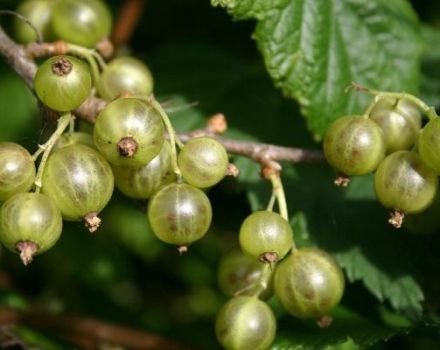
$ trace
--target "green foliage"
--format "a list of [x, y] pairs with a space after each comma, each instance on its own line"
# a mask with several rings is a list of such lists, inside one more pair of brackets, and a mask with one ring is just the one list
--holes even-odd
[[367, 2], [362, 0], [340, 0], [336, 1], [318, 0], [279, 0], [275, 1], [231, 0], [212, 0], [213, 5], [225, 6], [235, 19], [257, 19], [257, 25], [253, 36], [264, 57], [267, 68], [276, 86], [281, 89], [286, 95], [294, 98], [298, 101], [307, 120], [309, 128], [319, 139], [330, 123], [341, 115], [354, 113], [365, 106], [365, 99], [358, 95], [347, 95], [345, 89], [352, 81], [369, 86], [379, 86], [383, 90], [397, 90], [416, 91], [418, 84], [418, 64], [421, 49], [418, 24], [415, 14], [406, 0], [376, 0]]

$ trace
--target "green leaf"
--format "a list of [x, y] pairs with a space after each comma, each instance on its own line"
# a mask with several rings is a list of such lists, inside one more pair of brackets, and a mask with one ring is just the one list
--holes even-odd
[[367, 102], [365, 95], [353, 93], [346, 94], [345, 89], [352, 81], [382, 90], [391, 90], [415, 92], [418, 86], [419, 76], [419, 58], [421, 50], [419, 34], [419, 25], [415, 15], [408, 2], [404, 0], [338, 0], [334, 1], [322, 0], [212, 0], [212, 4], [226, 7], [235, 19], [257, 19], [254, 37], [264, 58], [267, 69], [275, 84], [279, 88], [288, 96], [295, 98], [300, 104], [309, 128], [317, 138], [321, 137], [330, 123], [344, 114], [361, 113]]
[[422, 62], [421, 96], [428, 104], [436, 106], [440, 104], [440, 72], [438, 68], [440, 65], [440, 29], [432, 27], [424, 26], [422, 32], [425, 45], [425, 49], [423, 53]]
[[366, 348], [371, 346], [380, 341], [386, 340], [402, 331], [401, 329], [388, 327], [383, 325], [378, 325], [344, 308], [338, 308], [335, 312], [331, 326], [326, 329], [319, 328], [313, 321], [300, 321], [290, 317], [282, 319], [280, 323], [281, 328], [289, 331], [281, 331], [270, 350], [295, 350], [350, 349]]

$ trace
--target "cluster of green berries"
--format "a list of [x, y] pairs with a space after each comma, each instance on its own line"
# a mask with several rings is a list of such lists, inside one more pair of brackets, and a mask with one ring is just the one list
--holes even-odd
[[289, 314], [299, 318], [320, 318], [329, 314], [342, 298], [345, 284], [343, 273], [333, 257], [320, 249], [312, 248], [294, 249], [293, 233], [289, 223], [280, 215], [271, 211], [256, 211], [247, 217], [241, 225], [239, 236], [241, 251], [234, 251], [226, 255], [221, 261], [218, 274], [219, 284], [225, 294], [232, 297], [221, 309], [217, 316], [216, 325], [216, 332], [219, 342], [228, 350], [268, 349], [274, 340], [276, 333], [276, 319], [270, 307], [265, 301], [274, 295]]
[[[83, 60], [76, 51], [51, 57], [40, 65], [34, 79], [34, 91], [43, 105], [59, 114], [58, 128], [47, 142], [33, 155], [16, 143], [0, 143], [0, 202], [0, 241], [11, 251], [19, 253], [24, 263], [28, 264], [36, 254], [43, 253], [56, 243], [62, 232], [63, 221], [83, 221], [91, 232], [97, 230], [100, 223], [99, 214], [109, 202], [115, 187], [127, 197], [148, 201], [146, 216], [155, 235], [164, 242], [178, 246], [180, 251], [206, 234], [211, 224], [212, 208], [204, 190], [220, 182], [228, 171], [229, 159], [225, 148], [213, 137], [195, 137], [183, 145], [178, 142], [164, 110], [151, 95], [153, 91], [153, 79], [150, 71], [142, 62], [130, 57], [116, 58], [107, 63], [100, 62], [97, 75], [89, 59]], [[344, 278], [340, 267], [329, 254], [314, 248], [295, 249], [291, 225], [279, 214], [267, 210], [255, 212], [245, 219], [238, 235], [242, 252], [231, 253], [222, 260], [219, 275], [220, 286], [231, 298], [219, 312], [216, 323], [216, 333], [221, 344], [228, 350], [266, 349], [272, 344], [276, 331], [276, 318], [265, 300], [275, 295], [288, 312], [298, 318], [325, 317], [342, 298], [344, 287]], [[110, 12], [101, 0], [29, 0], [20, 5], [18, 11], [29, 19], [47, 40], [55, 39], [86, 48], [93, 48], [110, 34], [111, 26]], [[97, 117], [91, 134], [67, 129], [74, 122], [70, 114], [94, 94], [107, 102]], [[35, 33], [18, 21], [15, 28], [19, 40], [26, 43], [35, 40]]]
[[[413, 96], [403, 94], [379, 93], [364, 115], [346, 116], [336, 120], [328, 129], [324, 141], [324, 151], [326, 158], [331, 165], [338, 170], [343, 177], [368, 174], [375, 172], [374, 177], [376, 194], [379, 201], [386, 207], [392, 210], [392, 215], [390, 221], [396, 228], [401, 226], [404, 214], [414, 214], [422, 212], [430, 206], [436, 196], [440, 171], [440, 119], [435, 115], [435, 111]], [[422, 117], [423, 111], [430, 118], [429, 122], [422, 127]]]
[[[12, 143], [0, 143], [0, 201], [4, 202], [0, 210], [0, 241], [9, 249], [20, 254], [24, 263], [28, 264], [34, 255], [44, 252], [55, 244], [62, 232], [62, 221], [83, 221], [91, 233], [99, 228], [100, 220], [98, 216], [110, 200], [115, 187], [128, 197], [145, 200], [149, 199], [147, 218], [153, 231], [160, 240], [178, 246], [182, 249], [205, 235], [210, 227], [212, 216], [211, 204], [203, 189], [213, 186], [224, 178], [229, 164], [228, 155], [222, 144], [212, 137], [195, 137], [184, 145], [174, 143], [174, 132], [162, 107], [152, 96], [153, 83], [151, 73], [143, 63], [131, 57], [116, 58], [103, 67], [98, 80], [92, 78], [89, 63], [68, 54], [50, 57], [39, 66], [34, 79], [35, 94], [45, 106], [59, 114], [58, 127], [50, 139], [33, 156], [20, 145]], [[48, 4], [50, 26], [56, 28], [59, 11], [64, 17], [86, 17], [98, 23], [107, 18], [108, 10], [101, 1], [54, 1], [27, 1], [19, 8], [32, 19], [31, 9]], [[73, 127], [64, 132], [73, 121], [70, 113], [95, 94], [108, 102], [98, 115], [91, 134], [74, 131]], [[84, 32], [78, 33], [74, 26], [68, 27], [70, 19], [65, 18], [66, 32], [57, 31], [59, 38], [73, 41], [66, 28], [70, 28], [70, 34], [84, 36]], [[96, 45], [96, 41], [92, 42], [73, 42], [84, 45]], [[85, 26], [84, 30], [95, 31], [94, 26]], [[100, 37], [109, 34], [107, 30], [101, 32]], [[40, 165], [35, 164], [42, 153]]]

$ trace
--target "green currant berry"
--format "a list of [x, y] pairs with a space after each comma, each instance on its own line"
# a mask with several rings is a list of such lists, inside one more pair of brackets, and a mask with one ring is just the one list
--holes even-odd
[[92, 48], [103, 39], [109, 37], [112, 27], [112, 21], [111, 14], [107, 6], [103, 1], [97, 0], [58, 0], [53, 7], [53, 11], [51, 23], [53, 32], [57, 38], [70, 43]]
[[175, 181], [176, 177], [172, 169], [171, 158], [171, 149], [168, 142], [165, 141], [159, 154], [143, 167], [137, 168], [118, 166], [114, 166], [112, 167], [115, 178], [115, 186], [124, 194], [129, 197], [139, 199], [144, 199], [148, 198], [161, 186]]
[[106, 205], [110, 199], [113, 192], [114, 180], [110, 165], [107, 162], [98, 152], [84, 145], [76, 144], [62, 148], [51, 154], [46, 164], [43, 175], [42, 184], [42, 192], [51, 198], [60, 210], [65, 220], [74, 221], [84, 219], [89, 230], [92, 232], [98, 228], [92, 224], [94, 223], [98, 224], [97, 215]]
[[417, 139], [421, 126], [421, 114], [417, 107], [409, 101], [404, 99], [386, 98], [382, 98], [377, 103], [372, 110], [370, 114], [370, 119], [377, 123], [382, 129], [387, 150], [390, 153], [400, 150], [408, 149], [414, 145]]
[[35, 179], [36, 171], [34, 162], [32, 157], [26, 149], [16, 143], [6, 142], [0, 142], [0, 201], [3, 201], [20, 192], [26, 192], [31, 189]]
[[0, 210], [0, 241], [11, 251], [20, 253], [20, 257], [25, 265], [31, 262], [34, 255], [42, 253], [48, 250], [56, 243], [60, 236], [62, 231], [62, 218], [59, 210], [51, 199], [42, 194], [36, 193], [19, 193], [8, 199], [2, 206]]
[[245, 253], [266, 263], [273, 263], [284, 257], [292, 247], [293, 243], [293, 233], [289, 223], [278, 214], [270, 211], [257, 211], [248, 216], [244, 221], [240, 229], [239, 238], [241, 248]]
[[386, 157], [379, 166], [375, 175], [375, 188], [378, 199], [385, 207], [409, 214], [421, 212], [430, 205], [436, 195], [438, 184], [437, 175], [420, 158], [417, 153], [410, 151], [398, 151]]
[[178, 164], [184, 178], [188, 183], [196, 187], [203, 188], [211, 187], [219, 182], [225, 175], [229, 162], [227, 153], [223, 145], [215, 139], [208, 137], [200, 137], [191, 139], [180, 152], [178, 158]]
[[279, 264], [275, 272], [274, 285], [276, 295], [280, 302], [288, 312], [294, 316], [301, 318], [316, 317], [325, 316], [338, 304], [342, 297], [345, 283], [343, 274], [339, 266], [332, 256], [321, 250], [313, 248], [307, 248], [296, 250]]
[[68, 132], [63, 134], [59, 139], [55, 145], [54, 150], [55, 150], [66, 147], [71, 145], [80, 144], [85, 145], [91, 148], [96, 149], [92, 135], [88, 133], [79, 131], [77, 131], [72, 133]]
[[419, 136], [418, 141], [417, 148], [421, 159], [439, 175], [440, 173], [440, 118], [435, 118], [427, 123], [422, 130]]
[[272, 311], [266, 303], [254, 297], [244, 296], [239, 296], [231, 299], [222, 307], [217, 316], [215, 327], [216, 331], [217, 339], [226, 350], [265, 350], [269, 348], [275, 338], [276, 330], [276, 320]]
[[164, 142], [164, 129], [161, 117], [158, 112], [142, 100], [135, 98], [121, 98], [109, 103], [101, 112], [98, 117], [94, 129], [94, 140], [96, 145], [99, 150], [107, 159], [111, 164], [122, 166], [140, 167], [145, 165], [158, 155]]
[[182, 183], [173, 183], [164, 186], [155, 193], [150, 199], [148, 209], [148, 217], [152, 230], [159, 239], [167, 243], [173, 244], [184, 247], [204, 236], [208, 230], [212, 219], [212, 211], [210, 202], [204, 192], [190, 185]]
[[89, 69], [85, 63], [78, 59], [70, 56], [54, 56], [45, 61], [38, 69], [34, 81], [34, 85], [35, 91], [38, 97], [45, 105], [54, 110], [62, 112], [66, 112], [71, 111], [80, 106], [87, 98], [91, 91], [91, 77]]
[[224, 294], [228, 296], [243, 295], [255, 295], [257, 291], [261, 299], [267, 299], [272, 296], [273, 288], [272, 278], [269, 283], [265, 288], [261, 286], [261, 282], [265, 266], [264, 264], [244, 254], [238, 250], [234, 250], [222, 257], [218, 271], [218, 282], [220, 287]]
[[[54, 3], [54, 0], [29, 0], [21, 3], [16, 12], [27, 18], [43, 35], [43, 39], [47, 40], [50, 36], [50, 29], [51, 9]], [[37, 38], [34, 30], [29, 25], [19, 18], [14, 18], [14, 29], [15, 37], [18, 42], [25, 44], [36, 41]]]
[[327, 161], [335, 168], [344, 174], [349, 176], [366, 174], [374, 171], [385, 156], [385, 143], [383, 133], [380, 127], [374, 122], [366, 118], [359, 116], [345, 116], [335, 121], [329, 128], [326, 133], [324, 141], [324, 151]]
[[106, 67], [102, 74], [98, 87], [98, 93], [105, 100], [110, 101], [120, 96], [125, 93], [136, 96], [147, 96], [151, 94], [153, 90], [153, 78], [151, 73], [147, 66], [141, 61], [132, 57], [119, 57], [112, 60]]

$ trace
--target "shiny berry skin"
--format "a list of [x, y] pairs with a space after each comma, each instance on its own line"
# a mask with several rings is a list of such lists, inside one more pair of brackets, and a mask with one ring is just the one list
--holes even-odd
[[384, 157], [386, 148], [383, 133], [380, 127], [374, 122], [366, 118], [359, 116], [345, 116], [335, 121], [329, 128], [326, 133], [324, 140], [324, 153], [327, 160], [330, 164], [339, 171], [348, 176], [368, 174], [374, 171]]
[[29, 152], [21, 146], [15, 143], [7, 142], [0, 142], [0, 201], [4, 201], [15, 194], [22, 192], [28, 192], [32, 187], [35, 179], [36, 171], [33, 159]]
[[98, 85], [98, 94], [105, 100], [110, 101], [121, 96], [121, 94], [127, 93], [131, 95], [145, 97], [149, 95], [153, 92], [153, 78], [151, 73], [147, 66], [141, 61], [132, 57], [118, 57], [109, 62], [102, 73], [100, 81]]
[[95, 124], [93, 134], [95, 143], [100, 152], [104, 155], [109, 162], [115, 165], [123, 166], [140, 167], [145, 165], [158, 155], [164, 142], [164, 128], [161, 117], [156, 110], [142, 100], [135, 98], [121, 98], [109, 103], [100, 113]]
[[112, 21], [111, 14], [105, 2], [98, 0], [58, 0], [53, 7], [53, 11], [51, 25], [54, 34], [56, 38], [70, 43], [92, 48], [103, 39], [109, 37], [112, 27]]
[[125, 195], [131, 198], [140, 199], [147, 199], [161, 186], [171, 182], [175, 181], [176, 177], [172, 169], [171, 158], [171, 149], [168, 142], [164, 142], [160, 153], [148, 163], [142, 167], [138, 168], [119, 166], [114, 166], [112, 167], [115, 179], [115, 186]]
[[418, 140], [417, 149], [421, 159], [439, 175], [440, 173], [440, 118], [437, 118], [430, 121], [425, 125], [420, 134]]
[[180, 183], [173, 183], [164, 186], [155, 193], [150, 199], [148, 209], [148, 218], [152, 229], [156, 236], [164, 242], [180, 246], [186, 246], [195, 241], [203, 237], [207, 232], [210, 226], [212, 217], [212, 211], [210, 202], [204, 192], [188, 184]]
[[66, 147], [71, 145], [80, 144], [85, 145], [91, 148], [96, 149], [92, 135], [88, 133], [79, 131], [76, 131], [72, 133], [68, 132], [63, 134], [58, 140], [54, 147], [54, 151], [55, 150]]
[[339, 302], [343, 295], [345, 283], [343, 274], [341, 269], [332, 256], [322, 250], [314, 248], [306, 248], [295, 251], [282, 261], [279, 264], [275, 272], [274, 284], [275, 294], [280, 302], [289, 313], [296, 317], [301, 318], [318, 317], [327, 315]]
[[81, 105], [87, 98], [90, 95], [92, 83], [90, 72], [88, 66], [80, 60], [74, 57], [61, 55], [52, 57], [46, 60], [43, 64], [39, 66], [34, 79], [34, 89], [39, 99], [47, 106], [55, 111], [64, 112], [72, 111]]
[[[51, 248], [58, 240], [62, 231], [62, 218], [59, 210], [53, 201], [44, 194], [36, 193], [19, 193], [8, 199], [2, 206], [0, 210], [0, 241], [10, 250], [14, 252], [20, 251], [19, 243], [27, 242], [37, 245], [30, 255], [22, 257], [24, 264], [31, 262], [33, 254], [39, 254], [44, 252]], [[19, 253], [27, 253], [22, 251]]]
[[234, 250], [223, 256], [220, 262], [218, 272], [218, 283], [223, 293], [228, 296], [243, 295], [253, 295], [257, 290], [261, 290], [258, 296], [262, 299], [267, 299], [272, 296], [273, 288], [272, 278], [266, 288], [262, 287], [260, 282], [261, 282], [265, 265], [255, 259], [244, 254], [238, 250]]
[[[45, 41], [50, 37], [51, 28], [50, 30], [51, 9], [55, 0], [30, 0], [21, 3], [16, 12], [24, 16], [41, 32]], [[25, 44], [36, 41], [37, 38], [34, 30], [29, 25], [19, 18], [14, 18], [14, 32], [16, 40], [20, 43]]]
[[265, 350], [269, 348], [275, 338], [276, 330], [276, 320], [272, 311], [268, 305], [255, 297], [243, 296], [239, 296], [231, 299], [222, 307], [217, 316], [215, 327], [217, 339], [226, 350]]
[[421, 212], [431, 204], [436, 194], [438, 186], [438, 181], [436, 173], [423, 162], [417, 153], [410, 151], [398, 151], [386, 157], [378, 168], [375, 177], [375, 188], [378, 199], [385, 207], [403, 212], [408, 214]]
[[240, 229], [239, 236], [240, 245], [243, 252], [263, 262], [271, 263], [277, 261], [285, 256], [293, 246], [293, 233], [289, 223], [278, 214], [270, 211], [256, 211], [247, 217], [242, 224]]
[[110, 165], [107, 162], [98, 152], [91, 148], [84, 145], [77, 144], [62, 148], [51, 154], [48, 160], [43, 174], [42, 185], [42, 192], [51, 198], [60, 210], [65, 220], [74, 221], [83, 219], [87, 214], [94, 213], [99, 213], [106, 205], [110, 199], [113, 192], [114, 180]]
[[386, 98], [382, 98], [377, 103], [370, 113], [370, 119], [377, 123], [383, 131], [384, 139], [386, 144], [387, 152], [390, 153], [400, 150], [410, 149], [416, 142], [421, 126], [421, 114], [417, 107], [409, 101], [404, 99]]
[[196, 187], [203, 188], [211, 187], [216, 184], [224, 178], [229, 162], [227, 153], [223, 145], [215, 139], [208, 137], [196, 137], [187, 142], [178, 155], [178, 164], [184, 178], [188, 183]]

